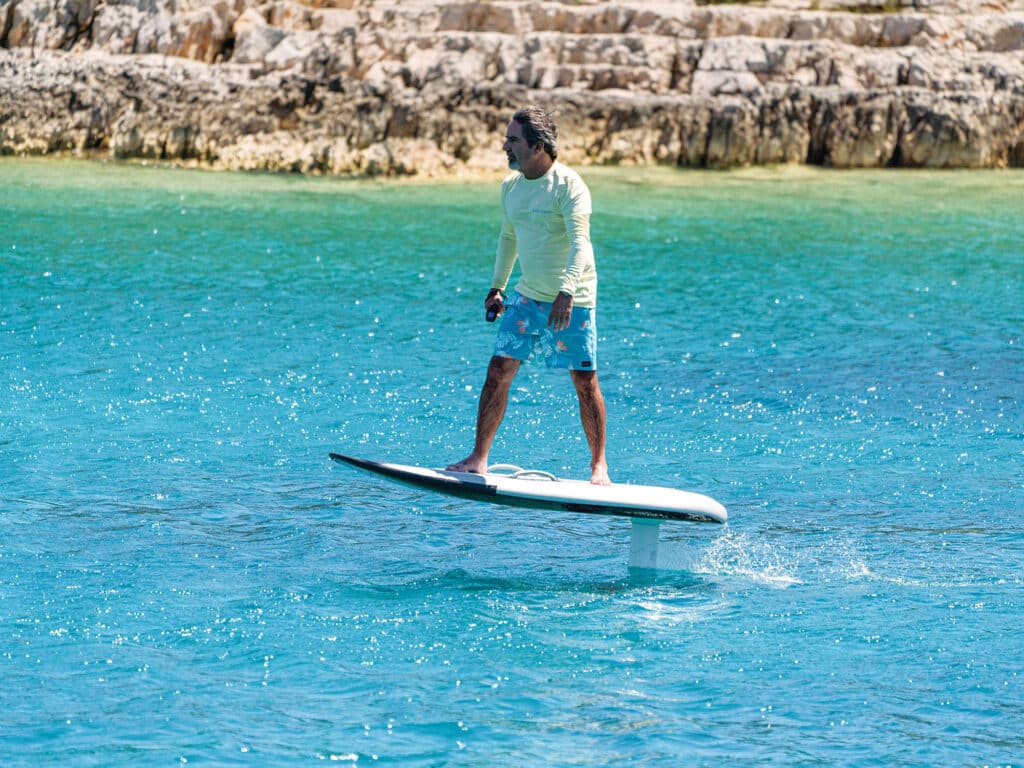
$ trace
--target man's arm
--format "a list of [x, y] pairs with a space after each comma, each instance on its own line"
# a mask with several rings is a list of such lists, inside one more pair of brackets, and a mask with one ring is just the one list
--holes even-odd
[[496, 252], [495, 265], [490, 287], [504, 291], [506, 287], [517, 258], [517, 241], [514, 229], [508, 219], [504, 218]]
[[558, 294], [554, 300], [548, 320], [548, 326], [557, 332], [569, 326], [576, 290], [586, 266], [593, 263], [594, 258], [589, 225], [591, 206], [590, 193], [581, 180], [578, 186], [573, 186], [562, 203], [561, 208], [569, 246], [568, 258]]
[[591, 202], [589, 191], [582, 181], [571, 187], [561, 205], [565, 229], [569, 244], [569, 253], [565, 272], [559, 289], [571, 296], [576, 294], [576, 289], [586, 267], [594, 261], [593, 249], [590, 238], [590, 224]]
[[502, 224], [498, 241], [495, 263], [491, 286], [504, 292], [518, 256], [517, 240], [514, 227], [508, 216], [506, 206], [506, 197], [511, 188], [507, 179], [501, 186]]

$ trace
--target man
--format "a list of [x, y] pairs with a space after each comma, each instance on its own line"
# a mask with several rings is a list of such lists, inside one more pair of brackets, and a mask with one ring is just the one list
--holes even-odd
[[[610, 485], [606, 457], [606, 409], [597, 377], [595, 306], [597, 279], [589, 228], [591, 201], [589, 190], [578, 174], [557, 161], [557, 129], [551, 117], [539, 107], [529, 106], [516, 112], [508, 126], [503, 147], [512, 173], [504, 180], [501, 190], [503, 217], [491, 289], [485, 300], [489, 318], [502, 314], [494, 350], [480, 397], [474, 449], [467, 458], [449, 466], [449, 470], [482, 473], [487, 470], [489, 451], [505, 412], [511, 383], [521, 364], [539, 345], [549, 367], [569, 368], [579, 401], [580, 414], [591, 454], [591, 483]], [[507, 283], [517, 259], [522, 273], [514, 289], [506, 295]]]

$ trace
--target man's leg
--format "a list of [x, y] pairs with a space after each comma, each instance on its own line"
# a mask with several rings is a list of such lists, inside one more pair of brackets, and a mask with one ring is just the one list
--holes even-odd
[[487, 470], [489, 451], [505, 413], [511, 384], [521, 364], [517, 359], [493, 356], [488, 367], [486, 380], [480, 395], [474, 448], [471, 454], [463, 460], [449, 466], [448, 470], [478, 473], [483, 473]]
[[598, 382], [596, 371], [570, 370], [579, 400], [581, 419], [591, 452], [591, 482], [600, 485], [610, 485], [606, 456], [606, 413], [604, 400]]

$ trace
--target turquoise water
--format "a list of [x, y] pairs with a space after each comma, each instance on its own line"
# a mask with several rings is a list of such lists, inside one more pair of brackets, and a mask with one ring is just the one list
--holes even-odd
[[[770, 169], [726, 174], [590, 171], [601, 290], [602, 380], [609, 411], [612, 478], [701, 490], [729, 507], [728, 527], [663, 524], [659, 571], [628, 569], [628, 521], [488, 507], [391, 486], [327, 460], [329, 450], [436, 466], [466, 454], [493, 329], [481, 316], [497, 228], [497, 183], [397, 184], [201, 173], [149, 168], [5, 160], [0, 167], [0, 750], [7, 765], [336, 764], [424, 766], [1021, 765], [1024, 752], [1024, 471], [1024, 176], [1016, 173], [836, 173]], [[589, 462], [568, 377], [534, 364], [521, 372], [491, 459], [582, 478]]]

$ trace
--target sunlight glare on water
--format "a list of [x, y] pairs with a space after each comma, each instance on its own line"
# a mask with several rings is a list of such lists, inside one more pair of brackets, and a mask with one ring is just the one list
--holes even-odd
[[[498, 183], [387, 183], [208, 173], [76, 162], [7, 160], [0, 164], [0, 447], [0, 668], [3, 674], [1, 746], [7, 764], [296, 764], [319, 760], [361, 765], [1020, 765], [1024, 714], [1021, 671], [1024, 338], [1024, 177], [1015, 173], [832, 172], [778, 168], [722, 173], [588, 169], [600, 281], [601, 380], [609, 411], [609, 457], [614, 480], [688, 488], [722, 500], [731, 514], [727, 527], [663, 523], [657, 571], [628, 569], [629, 520], [492, 507], [397, 486], [328, 461], [328, 451], [437, 467], [466, 454], [494, 329], [482, 320], [498, 225]], [[530, 364], [518, 375], [492, 460], [584, 478], [589, 459], [567, 375]]]

